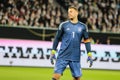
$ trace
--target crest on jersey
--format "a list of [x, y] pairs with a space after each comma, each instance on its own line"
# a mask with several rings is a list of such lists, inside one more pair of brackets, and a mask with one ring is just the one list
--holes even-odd
[[78, 28], [78, 32], [81, 32], [81, 28]]

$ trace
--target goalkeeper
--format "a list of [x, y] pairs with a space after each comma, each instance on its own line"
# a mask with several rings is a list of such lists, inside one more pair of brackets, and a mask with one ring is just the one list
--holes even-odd
[[90, 63], [90, 68], [92, 65], [92, 61], [93, 63], [91, 52], [90, 40], [89, 39], [87, 26], [83, 23], [79, 21], [78, 20], [78, 9], [75, 7], [72, 6], [68, 8], [68, 14], [69, 20], [61, 23], [59, 26], [57, 33], [55, 37], [54, 43], [53, 44], [53, 48], [51, 52], [51, 59], [50, 59], [52, 64], [54, 64], [54, 61], [53, 61], [55, 58], [56, 49], [60, 40], [61, 40], [61, 46], [59, 51], [58, 54], [55, 65], [54, 69], [54, 73], [52, 79], [53, 80], [59, 80], [65, 69], [66, 69], [67, 65], [69, 65], [73, 78], [73, 80], [80, 80], [81, 74], [82, 76], [80, 61], [81, 52], [80, 47], [81, 41], [83, 37], [84, 39], [84, 41], [88, 55], [88, 57], [87, 61], [91, 62]]

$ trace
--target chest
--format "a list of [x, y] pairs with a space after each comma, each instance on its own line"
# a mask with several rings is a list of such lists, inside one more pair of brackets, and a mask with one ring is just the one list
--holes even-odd
[[82, 34], [83, 32], [83, 27], [79, 25], [68, 25], [64, 27], [64, 33], [67, 34]]

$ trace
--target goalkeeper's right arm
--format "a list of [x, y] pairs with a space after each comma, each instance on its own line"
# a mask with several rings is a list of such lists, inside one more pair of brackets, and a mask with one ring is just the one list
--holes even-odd
[[56, 51], [54, 50], [51, 51], [50, 59], [52, 66], [54, 63], [55, 58], [56, 59], [55, 55]]

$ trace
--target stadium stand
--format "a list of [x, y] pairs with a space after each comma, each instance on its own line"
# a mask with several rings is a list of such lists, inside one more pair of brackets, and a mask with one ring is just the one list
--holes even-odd
[[34, 27], [32, 26], [43, 27], [50, 27], [48, 26], [55, 28], [58, 26], [61, 21], [64, 21], [64, 17], [60, 14], [63, 14], [59, 5], [58, 6], [54, 6], [54, 1], [52, 0], [0, 0], [0, 24], [6, 24], [15, 26], [18, 25], [30, 26]]
[[78, 9], [79, 7], [79, 20], [87, 24], [90, 31], [91, 30], [103, 32], [115, 32], [120, 33], [120, 0], [58, 0], [56, 1], [67, 10], [67, 9], [69, 5], [73, 5], [77, 7]]
[[[0, 37], [3, 38], [18, 38], [23, 39], [21, 38], [28, 39], [32, 39], [49, 40], [47, 41], [52, 40], [50, 39], [54, 37], [53, 31], [55, 33], [57, 28], [60, 23], [66, 20], [67, 20], [67, 10], [70, 5], [74, 5], [74, 6], [78, 7], [79, 11], [79, 17], [78, 17], [80, 21], [88, 25], [88, 28], [90, 32], [90, 36], [93, 44], [120, 44], [119, 42], [120, 38], [119, 36], [120, 30], [120, 0], [0, 0], [0, 24], [1, 28], [0, 28], [2, 36], [1, 34]], [[7, 28], [8, 27], [13, 27], [11, 28], [16, 27], [15, 28], [14, 30], [11, 29], [10, 30], [11, 30], [17, 34], [18, 35], [15, 35], [10, 32], [10, 34], [7, 34], [9, 29], [10, 28]], [[22, 28], [25, 28], [24, 31], [16, 28], [19, 26]], [[23, 36], [22, 33], [28, 34], [30, 35], [31, 33], [31, 36]], [[30, 28], [36, 28], [41, 30], [33, 30]], [[4, 26], [7, 26], [7, 27], [5, 29]], [[45, 33], [45, 37], [44, 35], [43, 33]], [[27, 31], [29, 30], [30, 32]], [[41, 33], [36, 33], [39, 32]], [[55, 31], [54, 29], [55, 27]], [[16, 29], [16, 31], [14, 31], [15, 30]]]
[[[79, 8], [79, 20], [87, 24], [89, 29], [90, 30], [104, 32], [111, 32], [120, 33], [120, 1], [118, 0], [0, 0], [0, 24], [4, 24], [16, 26], [17, 25], [28, 26], [35, 27], [33, 26], [40, 27], [46, 27], [57, 28], [60, 22], [65, 21], [67, 18], [67, 16], [62, 15], [66, 13], [61, 9], [65, 9], [67, 11], [68, 6], [70, 5], [74, 5]], [[57, 1], [57, 6], [56, 4]], [[61, 5], [58, 5], [59, 4]]]

